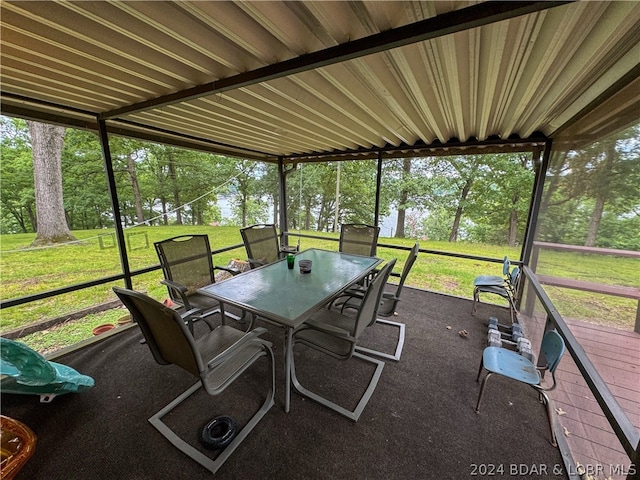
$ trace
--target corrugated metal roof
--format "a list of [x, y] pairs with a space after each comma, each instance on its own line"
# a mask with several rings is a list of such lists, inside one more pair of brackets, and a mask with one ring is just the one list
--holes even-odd
[[[638, 78], [640, 62], [640, 2], [577, 2], [558, 6], [551, 2], [276, 1], [239, 2], [197, 1], [1, 2], [1, 63], [3, 112], [27, 116], [45, 112], [50, 119], [94, 126], [96, 116], [104, 119], [113, 132], [147, 134], [151, 138], [178, 138], [225, 153], [258, 158], [428, 144], [453, 140], [529, 137], [538, 132], [548, 136]], [[628, 92], [624, 109], [640, 105], [638, 89]]]

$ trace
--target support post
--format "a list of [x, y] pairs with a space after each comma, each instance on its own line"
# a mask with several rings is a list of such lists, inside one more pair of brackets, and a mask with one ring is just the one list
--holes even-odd
[[378, 151], [377, 166], [376, 189], [375, 204], [374, 225], [378, 226], [379, 221], [380, 199], [381, 184], [382, 172], [382, 151], [380, 150]]
[[121, 265], [124, 276], [125, 287], [132, 290], [132, 283], [131, 272], [129, 266], [121, 214], [117, 193], [116, 183], [114, 173], [112, 159], [110, 152], [109, 142], [106, 125], [106, 122], [98, 116], [97, 118], [98, 132], [103, 156], [103, 160], [107, 179], [107, 186], [110, 197], [114, 219], [114, 224]]
[[[537, 164], [532, 197], [529, 210], [529, 215], [524, 235], [524, 243], [520, 259], [523, 265], [529, 266], [531, 261], [531, 257], [533, 250], [536, 229], [544, 190], [544, 186], [550, 160], [552, 143], [551, 139], [546, 141], [541, 163], [540, 160], [540, 151], [534, 152], [534, 165]], [[534, 307], [535, 297], [533, 290], [529, 287], [526, 297], [525, 314], [531, 315]], [[521, 299], [524, 289], [520, 289], [519, 296], [516, 301], [517, 308], [521, 308]], [[536, 265], [530, 267], [535, 274], [536, 269]], [[537, 264], [537, 255], [535, 261]]]

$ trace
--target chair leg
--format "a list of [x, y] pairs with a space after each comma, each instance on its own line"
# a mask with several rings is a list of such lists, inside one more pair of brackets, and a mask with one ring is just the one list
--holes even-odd
[[478, 415], [479, 413], [479, 408], [482, 398], [486, 384], [488, 379], [492, 374], [491, 372], [488, 372], [486, 376], [485, 376], [481, 385], [481, 386], [478, 398], [475, 410]]
[[399, 361], [402, 353], [405, 337], [405, 331], [406, 327], [404, 323], [396, 322], [384, 319], [377, 318], [375, 323], [380, 323], [397, 327], [399, 328], [398, 339], [395, 352], [391, 354], [378, 351], [359, 346], [354, 347], [356, 351], [373, 355], [387, 359], [397, 361]]
[[354, 421], [357, 421], [374, 392], [385, 364], [383, 361], [354, 352], [352, 357], [358, 358], [367, 362], [373, 363], [376, 367], [368, 386], [357, 405], [355, 409], [351, 411], [311, 391], [301, 385], [295, 373], [295, 365], [291, 357], [291, 380], [296, 390], [301, 394], [325, 406]]
[[[227, 317], [231, 318], [237, 322], [242, 324], [246, 323], [245, 317], [247, 317], [248, 313], [246, 310], [242, 310], [242, 316], [240, 317], [234, 314], [225, 311], [223, 304], [220, 304], [219, 308], [211, 312], [210, 314], [220, 313], [222, 320], [222, 324], [226, 324], [226, 319]], [[253, 327], [255, 319], [255, 315], [250, 315], [250, 319], [248, 323], [247, 329], [244, 331], [249, 332]]]
[[477, 307], [477, 302], [479, 302], [479, 292], [477, 288], [474, 288], [473, 295], [472, 314], [472, 316], [475, 316]]
[[478, 382], [482, 372], [483, 368], [483, 357], [481, 357], [481, 359], [477, 376], [476, 381], [477, 382]]
[[181, 438], [162, 421], [161, 419], [203, 386], [200, 382], [196, 383], [167, 405], [147, 420], [171, 443], [171, 444], [195, 461], [200, 464], [214, 474], [225, 462], [259, 422], [274, 404], [275, 382], [275, 366], [273, 354], [269, 348], [261, 355], [266, 355], [269, 361], [271, 377], [269, 391], [264, 402], [257, 412], [253, 415], [249, 421], [236, 436], [230, 444], [221, 451], [215, 460], [207, 456], [185, 441]]
[[515, 302], [511, 295], [508, 295], [508, 299], [510, 311], [510, 315], [511, 321], [512, 324], [517, 323], [517, 312]]

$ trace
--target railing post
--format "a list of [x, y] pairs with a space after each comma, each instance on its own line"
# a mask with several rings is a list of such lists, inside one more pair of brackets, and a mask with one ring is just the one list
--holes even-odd
[[[533, 288], [532, 288], [530, 283], [528, 283], [528, 288], [526, 298], [524, 313], [532, 317], [534, 309], [536, 300], [536, 296]], [[533, 242], [532, 246], [530, 262], [528, 267], [535, 273], [537, 270], [537, 265], [539, 256], [539, 252], [540, 248], [537, 244], [537, 242]]]
[[638, 304], [636, 314], [636, 318], [634, 332], [639, 333], [640, 333], [640, 300], [638, 300]]

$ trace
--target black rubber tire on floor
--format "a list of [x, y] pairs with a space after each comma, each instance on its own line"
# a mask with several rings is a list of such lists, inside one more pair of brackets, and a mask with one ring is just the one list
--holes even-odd
[[200, 441], [207, 449], [224, 449], [233, 439], [237, 432], [237, 425], [234, 419], [228, 416], [224, 415], [215, 418], [206, 424], [201, 432]]

